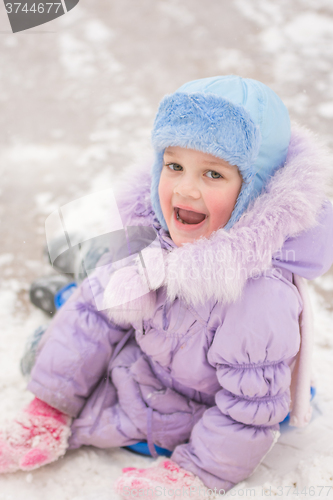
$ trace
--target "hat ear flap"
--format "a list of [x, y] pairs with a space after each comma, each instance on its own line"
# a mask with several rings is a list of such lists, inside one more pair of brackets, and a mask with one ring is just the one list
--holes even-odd
[[163, 159], [164, 155], [164, 150], [156, 152], [154, 164], [153, 163], [151, 174], [152, 181], [151, 182], [151, 199], [152, 207], [161, 226], [167, 231], [168, 229], [161, 207], [158, 190], [159, 186], [160, 178], [163, 167], [164, 161]]

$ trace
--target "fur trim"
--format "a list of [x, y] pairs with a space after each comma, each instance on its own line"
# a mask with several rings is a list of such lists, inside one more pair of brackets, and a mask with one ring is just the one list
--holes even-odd
[[300, 277], [294, 274], [294, 282], [297, 287], [303, 302], [303, 309], [300, 317], [301, 347], [297, 357], [296, 365], [293, 370], [291, 382], [291, 393], [292, 409], [290, 413], [290, 421], [288, 425], [298, 427], [305, 427], [310, 421], [312, 413], [312, 407], [310, 403], [311, 371], [311, 363], [313, 348], [314, 327], [313, 320], [313, 313], [306, 281]]
[[[330, 176], [330, 168], [329, 157], [325, 149], [316, 142], [312, 133], [302, 127], [294, 126], [285, 166], [276, 172], [263, 192], [248, 208], [237, 223], [227, 232], [222, 228], [211, 235], [209, 239], [203, 238], [174, 249], [165, 255], [165, 283], [168, 299], [173, 300], [177, 297], [195, 306], [210, 299], [226, 303], [234, 302], [241, 294], [247, 279], [257, 277], [272, 267], [272, 257], [275, 252], [279, 251], [287, 238], [294, 237], [316, 225], [318, 214], [325, 198]], [[133, 180], [134, 190], [126, 192], [119, 204], [120, 213], [131, 216], [124, 223], [128, 225], [151, 225], [160, 229], [149, 201], [149, 181], [146, 173], [139, 171]], [[146, 262], [152, 275], [160, 271], [160, 262], [156, 263], [153, 258]], [[142, 186], [138, 192], [138, 185]]]
[[152, 135], [152, 142], [156, 151], [162, 151], [169, 146], [178, 146], [201, 150], [224, 159], [232, 164], [238, 165], [244, 175], [251, 173], [251, 167], [255, 161], [259, 150], [261, 137], [259, 127], [255, 125], [248, 112], [241, 106], [234, 105], [228, 100], [213, 94], [205, 94], [199, 93], [187, 94], [177, 93], [165, 97], [161, 103], [156, 118]]

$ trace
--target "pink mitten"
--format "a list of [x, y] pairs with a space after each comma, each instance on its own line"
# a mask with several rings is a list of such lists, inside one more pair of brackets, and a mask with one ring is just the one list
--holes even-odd
[[204, 498], [207, 491], [207, 489], [200, 479], [191, 473], [186, 471], [170, 460], [163, 460], [155, 466], [144, 469], [130, 468], [123, 469], [123, 475], [116, 481], [115, 486], [116, 492], [125, 498], [136, 496], [144, 496], [145, 498], [152, 499], [160, 498], [164, 494], [169, 499], [175, 499], [181, 496], [189, 497], [194, 500]]
[[67, 448], [68, 439], [70, 435], [70, 431], [71, 417], [70, 417], [51, 407], [39, 399], [35, 398], [4, 431], [0, 431], [0, 473], [14, 472], [18, 470], [31, 470], [54, 461], [64, 454]]

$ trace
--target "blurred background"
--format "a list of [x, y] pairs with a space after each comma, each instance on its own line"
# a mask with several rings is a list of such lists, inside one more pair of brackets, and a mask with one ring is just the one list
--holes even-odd
[[[1, 237], [0, 258], [0, 390], [4, 408], [12, 413], [26, 397], [18, 366], [25, 338], [46, 319], [29, 301], [28, 290], [32, 280], [50, 271], [41, 254], [45, 241], [45, 219], [53, 210], [77, 198], [112, 186], [117, 176], [128, 166], [151, 161], [150, 132], [159, 101], [167, 93], [173, 92], [185, 82], [194, 79], [229, 73], [261, 80], [277, 92], [288, 107], [292, 119], [312, 129], [333, 149], [333, 0], [192, 0], [81, 0], [78, 5], [65, 15], [46, 24], [18, 33], [12, 34], [4, 5], [0, 5], [0, 218]], [[318, 341], [318, 371], [327, 369], [333, 356], [333, 335], [327, 331], [333, 320], [333, 271], [311, 284], [313, 300], [319, 313], [317, 328], [327, 332]], [[9, 492], [19, 492], [21, 483], [28, 488], [32, 476], [16, 475], [19, 479], [1, 478], [0, 499], [9, 498]], [[73, 498], [66, 490], [61, 499]]]
[[[6, 254], [4, 276], [23, 279], [28, 282], [39, 272], [41, 249], [45, 241], [44, 219], [53, 209], [89, 192], [111, 186], [115, 175], [129, 164], [150, 161], [150, 132], [159, 101], [167, 93], [171, 93], [186, 81], [215, 75], [232, 73], [261, 80], [279, 94], [287, 106], [293, 119], [309, 127], [332, 147], [333, 102], [333, 3], [329, 0], [271, 0], [141, 0], [81, 0], [77, 6], [60, 18], [29, 30], [12, 34], [4, 7], [0, 7], [0, 173], [0, 211], [2, 240], [1, 253]], [[13, 256], [12, 266], [8, 266], [9, 254]]]

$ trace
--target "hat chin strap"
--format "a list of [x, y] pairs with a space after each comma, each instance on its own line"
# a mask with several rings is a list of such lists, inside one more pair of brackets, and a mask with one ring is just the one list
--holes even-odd
[[292, 373], [291, 388], [291, 399], [292, 409], [290, 415], [290, 425], [297, 427], [305, 427], [310, 421], [312, 412], [312, 408], [310, 404], [311, 370], [312, 352], [314, 331], [313, 314], [306, 280], [296, 274], [293, 275], [294, 282], [299, 292], [303, 302], [303, 310], [299, 318], [301, 339], [300, 349], [297, 356], [295, 366]]

